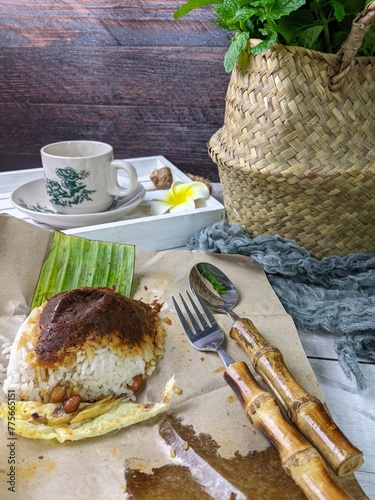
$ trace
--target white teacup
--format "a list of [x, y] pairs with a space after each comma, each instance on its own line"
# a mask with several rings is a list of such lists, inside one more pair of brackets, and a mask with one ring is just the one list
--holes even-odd
[[[102, 212], [108, 209], [116, 196], [126, 196], [135, 190], [138, 185], [137, 173], [133, 165], [126, 161], [113, 159], [113, 148], [109, 144], [87, 140], [76, 140], [53, 143], [45, 146], [41, 149], [41, 155], [47, 191], [51, 205], [59, 212], [65, 214], [82, 214]], [[125, 172], [127, 183], [125, 187], [119, 184], [117, 175], [120, 170]]]

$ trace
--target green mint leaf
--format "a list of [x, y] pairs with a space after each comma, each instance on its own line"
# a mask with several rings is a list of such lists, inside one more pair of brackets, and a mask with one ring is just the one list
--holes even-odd
[[310, 3], [309, 8], [313, 11], [315, 11], [319, 9], [320, 8], [321, 0], [312, 0]]
[[274, 0], [272, 7], [269, 11], [267, 9], [267, 18], [270, 19], [277, 20], [284, 16], [288, 16], [291, 12], [295, 11], [301, 7], [306, 4], [306, 0]]
[[360, 0], [342, 0], [342, 2], [344, 9], [347, 14], [353, 14], [355, 15], [362, 11], [367, 3], [369, 3], [368, 1]]
[[316, 22], [312, 13], [312, 12], [306, 9], [300, 9], [299, 11], [291, 13], [289, 16], [285, 16], [280, 19], [277, 24], [279, 34], [282, 36], [286, 44], [291, 45], [295, 42], [296, 37], [299, 31], [303, 30], [316, 24]]
[[213, 8], [213, 9], [224, 21], [228, 19], [232, 19], [236, 14], [237, 10], [237, 3], [233, 0], [224, 0], [221, 4]]
[[204, 7], [210, 5], [223, 3], [223, 0], [189, 0], [174, 12], [174, 19], [178, 19], [184, 16], [193, 10], [199, 8]]
[[238, 10], [237, 3], [233, 0], [225, 0], [222, 4], [215, 7], [213, 9], [219, 17], [219, 22], [221, 26], [225, 23], [226, 28], [230, 30], [235, 30], [240, 29], [240, 24], [236, 19], [237, 8]]
[[263, 28], [258, 31], [266, 38], [256, 46], [250, 48], [250, 54], [256, 55], [269, 49], [276, 43], [278, 38], [278, 34], [276, 24], [271, 21], [267, 21], [269, 22]]
[[243, 31], [252, 34], [254, 27], [252, 19], [256, 17], [262, 21], [266, 18], [266, 16], [263, 10], [258, 8], [238, 7], [237, 3], [232, 0], [224, 0], [223, 4], [212, 9], [220, 16], [217, 24], [220, 26], [233, 31]]
[[226, 72], [230, 73], [232, 70], [236, 62], [238, 57], [242, 51], [246, 48], [249, 37], [249, 33], [242, 32], [238, 33], [232, 38], [231, 43], [224, 57], [224, 67]]
[[333, 8], [334, 10], [334, 15], [338, 22], [340, 22], [345, 18], [346, 12], [345, 14], [345, 9], [343, 4], [342, 1], [338, 0], [329, 0], [329, 2]]
[[[314, 49], [323, 52], [336, 53], [351, 30], [351, 24], [355, 16], [364, 9], [370, 0], [187, 0], [174, 14], [174, 18], [178, 19], [191, 11], [202, 7], [211, 6], [217, 17], [214, 21], [219, 27], [229, 30], [235, 33], [224, 59], [224, 64], [226, 71], [230, 72], [240, 55], [240, 64], [242, 58], [241, 54], [246, 55], [244, 50], [250, 38], [262, 39], [259, 44], [249, 49], [250, 54], [257, 54], [269, 49], [275, 42]], [[374, 24], [365, 37], [358, 55], [372, 55], [375, 51], [375, 26]]]
[[373, 23], [371, 27], [367, 33], [366, 34], [363, 41], [362, 47], [360, 53], [360, 55], [362, 55], [370, 57], [375, 55], [375, 24]]
[[236, 19], [244, 21], [246, 21], [252, 17], [252, 16], [256, 16], [263, 17], [263, 13], [260, 9], [245, 7], [241, 7], [236, 13]]
[[307, 28], [304, 30], [299, 32], [297, 37], [296, 38], [296, 42], [301, 46], [309, 49], [313, 49], [316, 47], [316, 43], [319, 37], [319, 36], [323, 30], [323, 26], [315, 26]]
[[252, 0], [254, 1], [248, 0], [238, 0], [238, 4], [240, 7], [245, 6], [253, 8], [257, 8], [259, 7], [263, 9], [267, 8], [268, 7], [273, 8], [273, 6], [275, 2], [275, 0]]
[[269, 39], [265, 39], [267, 40], [264, 40], [255, 46], [250, 48], [250, 53], [254, 55], [257, 55], [269, 49], [276, 43]]

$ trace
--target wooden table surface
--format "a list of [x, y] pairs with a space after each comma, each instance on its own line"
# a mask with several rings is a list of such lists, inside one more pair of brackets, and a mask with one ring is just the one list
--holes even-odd
[[0, 11], [0, 62], [1, 66], [0, 87], [0, 115], [7, 118], [0, 121], [0, 170], [12, 170], [37, 167], [40, 163], [40, 146], [73, 137], [111, 143], [117, 157], [135, 157], [152, 155], [161, 151], [182, 171], [218, 180], [217, 167], [207, 154], [207, 140], [222, 126], [226, 92], [230, 76], [224, 69], [223, 60], [231, 35], [211, 21], [215, 15], [210, 8], [201, 9], [180, 20], [173, 19], [173, 12], [183, 4], [184, 0], [150, 0], [134, 2], [104, 0], [2, 0]]
[[[361, 394], [357, 393], [354, 380], [348, 380], [338, 364], [337, 357], [333, 347], [333, 340], [342, 334], [314, 333], [299, 331], [300, 339], [310, 363], [317, 378], [329, 409], [336, 423], [353, 443], [364, 452], [364, 465], [354, 474], [362, 488], [369, 498], [375, 500], [375, 363], [362, 361], [361, 366], [368, 383], [368, 388]], [[12, 190], [26, 182], [40, 177], [40, 172], [29, 170], [25, 171], [7, 172], [0, 173], [0, 213], [10, 213], [15, 216], [25, 218], [22, 214], [12, 207], [9, 200], [9, 195]], [[214, 184], [214, 190], [213, 195], [222, 202], [220, 184]]]

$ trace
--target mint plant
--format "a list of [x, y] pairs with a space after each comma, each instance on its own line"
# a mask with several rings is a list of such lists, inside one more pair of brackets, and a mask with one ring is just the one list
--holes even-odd
[[[231, 72], [240, 54], [246, 49], [252, 54], [258, 54], [270, 48], [276, 43], [302, 47], [328, 53], [336, 53], [350, 32], [353, 19], [363, 10], [371, 0], [220, 0], [189, 0], [174, 12], [174, 18], [179, 19], [195, 9], [210, 6], [217, 16], [214, 21], [219, 27], [234, 32], [229, 48], [224, 57], [224, 66], [227, 73]], [[375, 52], [375, 26], [373, 25], [365, 36], [358, 55], [372, 56]], [[262, 40], [259, 44], [250, 48], [248, 42], [250, 38]]]

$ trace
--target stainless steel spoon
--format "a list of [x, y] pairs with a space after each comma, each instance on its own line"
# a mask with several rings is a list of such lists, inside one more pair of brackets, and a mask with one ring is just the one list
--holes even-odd
[[282, 354], [278, 348], [269, 344], [260, 333], [249, 318], [241, 318], [231, 309], [239, 302], [239, 295], [233, 283], [222, 271], [211, 263], [201, 262], [191, 268], [189, 276], [189, 284], [193, 293], [200, 296], [213, 312], [226, 313], [234, 323], [229, 334], [244, 350], [248, 355], [253, 367], [272, 391], [292, 421], [299, 430], [319, 451], [337, 475], [342, 476], [352, 473], [363, 464], [363, 454], [349, 441], [332, 420], [321, 401], [306, 391], [295, 379], [285, 364]]
[[232, 311], [233, 307], [238, 303], [239, 297], [238, 293], [234, 285], [228, 277], [217, 267], [207, 262], [202, 262], [195, 265], [191, 270], [189, 276], [189, 284], [193, 293], [198, 294], [211, 309], [219, 313], [226, 313], [234, 322], [240, 319], [238, 315]]

